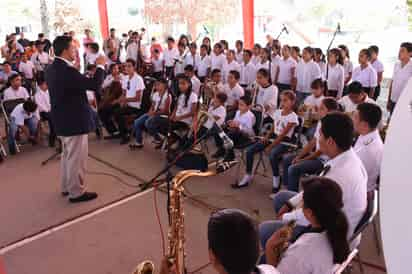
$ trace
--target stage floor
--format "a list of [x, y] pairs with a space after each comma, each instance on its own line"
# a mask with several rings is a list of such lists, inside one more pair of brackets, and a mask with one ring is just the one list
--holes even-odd
[[[98, 192], [99, 198], [93, 202], [72, 205], [59, 195], [59, 160], [53, 160], [45, 166], [40, 165], [41, 161], [48, 157], [54, 151], [43, 147], [24, 147], [22, 152], [16, 156], [7, 158], [0, 166], [0, 204], [0, 235], [1, 259], [8, 274], [97, 274], [108, 273], [125, 274], [130, 273], [139, 262], [145, 259], [153, 260], [158, 265], [162, 255], [161, 232], [155, 215], [153, 199], [154, 195], [152, 189], [142, 193], [135, 185], [152, 177], [162, 167], [163, 159], [160, 152], [153, 149], [150, 144], [140, 151], [129, 151], [127, 146], [119, 146], [115, 141], [99, 141], [91, 136], [87, 181], [90, 190]], [[273, 218], [272, 202], [268, 197], [271, 187], [270, 179], [259, 176], [251, 187], [241, 190], [232, 190], [229, 185], [235, 180], [235, 168], [219, 176], [204, 178], [195, 178], [187, 182], [187, 193], [192, 197], [185, 200], [187, 265], [190, 272], [208, 262], [206, 232], [207, 221], [211, 211], [217, 208], [240, 208], [248, 212], [259, 221]], [[383, 256], [377, 254], [372, 229], [368, 229], [362, 240], [361, 249], [362, 260], [384, 266]], [[162, 192], [157, 192], [159, 210], [164, 231], [167, 227], [166, 206], [166, 195]], [[365, 273], [384, 273], [373, 268], [365, 267]], [[215, 273], [210, 266], [198, 273]], [[359, 273], [356, 263], [353, 273]], [[126, 171], [128, 175], [118, 169]]]

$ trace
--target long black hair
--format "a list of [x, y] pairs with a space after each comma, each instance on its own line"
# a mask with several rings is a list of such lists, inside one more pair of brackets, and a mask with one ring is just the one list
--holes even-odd
[[329, 54], [331, 54], [335, 55], [336, 60], [337, 64], [343, 65], [344, 64], [344, 60], [341, 50], [337, 48], [334, 48], [329, 51]]
[[303, 182], [303, 194], [304, 208], [310, 209], [321, 227], [326, 231], [328, 239], [333, 251], [333, 263], [338, 264], [343, 263], [349, 254], [350, 252], [349, 244], [347, 239], [348, 227], [348, 222], [346, 216], [342, 210], [343, 206], [343, 194], [339, 185], [334, 181], [325, 177], [312, 177]]
[[192, 91], [192, 83], [190, 78], [182, 74], [177, 76], [178, 81], [182, 80], [187, 82], [189, 85], [188, 92], [186, 93], [182, 92], [179, 88], [179, 94], [184, 94], [185, 98], [185, 105], [183, 106], [187, 107], [188, 106], [188, 102], [190, 98]]

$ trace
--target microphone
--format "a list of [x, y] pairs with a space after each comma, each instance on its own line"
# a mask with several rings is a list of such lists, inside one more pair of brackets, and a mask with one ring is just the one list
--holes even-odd
[[216, 174], [218, 174], [222, 173], [231, 168], [235, 166], [238, 162], [239, 161], [226, 161], [219, 163], [216, 167]]
[[281, 30], [283, 30], [288, 34], [289, 34], [288, 27], [287, 29], [286, 25], [283, 24], [283, 29]]
[[208, 35], [210, 33], [205, 25], [201, 25], [203, 26], [203, 30], [206, 32], [204, 33]]
[[337, 33], [341, 33], [341, 27], [340, 23], [338, 23], [337, 28]]

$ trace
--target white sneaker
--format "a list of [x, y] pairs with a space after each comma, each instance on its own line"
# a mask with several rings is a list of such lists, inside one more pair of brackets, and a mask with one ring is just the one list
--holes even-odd
[[242, 179], [242, 180], [239, 181], [238, 185], [241, 186], [249, 184], [252, 180], [252, 175], [246, 174], [245, 174]]

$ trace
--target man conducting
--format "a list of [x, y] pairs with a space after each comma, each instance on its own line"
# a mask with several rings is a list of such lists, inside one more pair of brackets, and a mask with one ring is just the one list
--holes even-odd
[[74, 66], [76, 49], [72, 42], [72, 38], [68, 36], [58, 36], [53, 43], [54, 52], [56, 57], [53, 63], [47, 68], [46, 75], [46, 79], [49, 89], [51, 104], [51, 117], [55, 126], [56, 134], [61, 137], [62, 145], [61, 170], [61, 180], [62, 194], [64, 197], [68, 196], [70, 202], [75, 203], [88, 201], [97, 198], [97, 193], [86, 191], [85, 178], [85, 172], [88, 153], [88, 133], [94, 130], [95, 126], [90, 107], [87, 99], [86, 90], [91, 90], [96, 91], [102, 83], [104, 79], [104, 57], [98, 57], [96, 63], [98, 68], [93, 78], [87, 78], [78, 71]]

